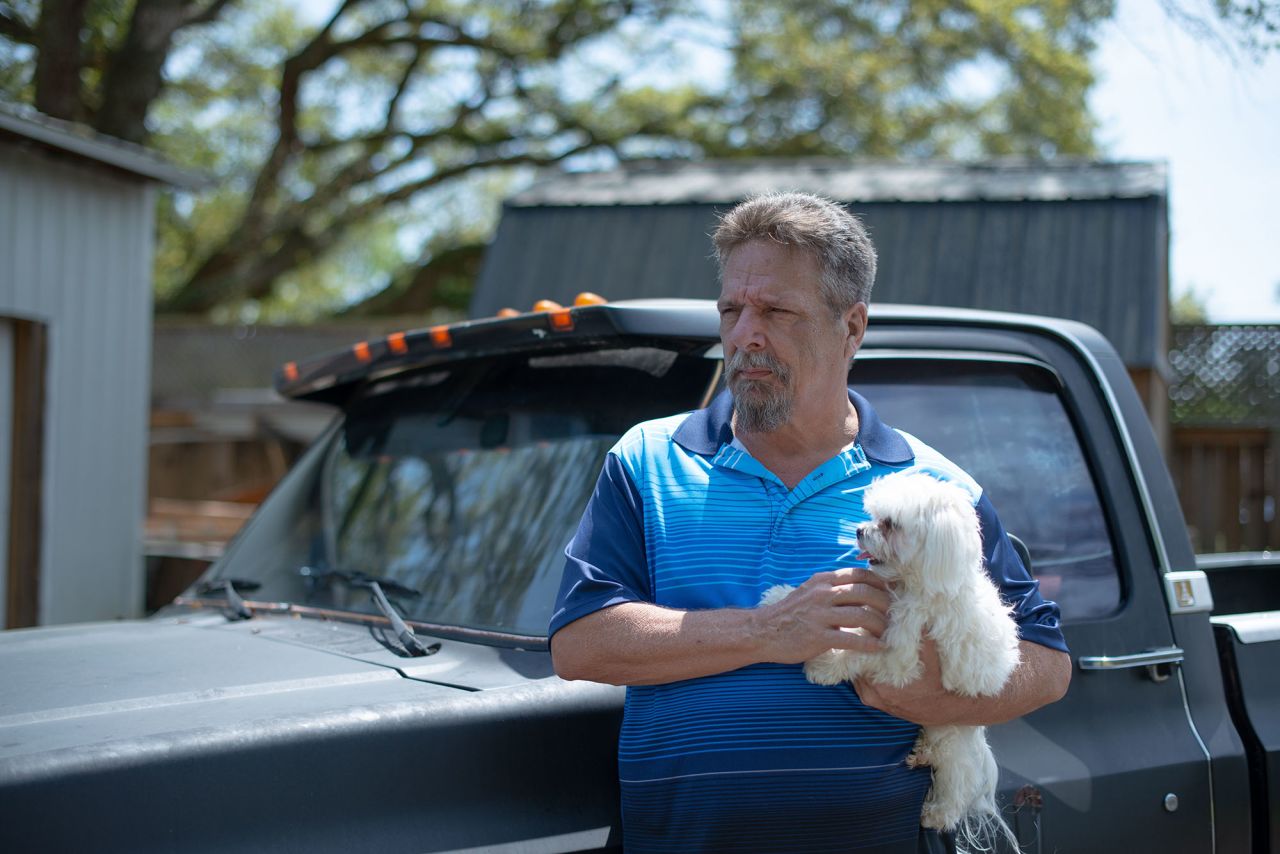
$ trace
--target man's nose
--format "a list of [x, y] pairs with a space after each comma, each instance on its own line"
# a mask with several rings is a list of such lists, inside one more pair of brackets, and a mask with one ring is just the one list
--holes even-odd
[[730, 330], [727, 343], [734, 349], [753, 351], [765, 349], [765, 337], [758, 315], [749, 309], [744, 309], [739, 315]]

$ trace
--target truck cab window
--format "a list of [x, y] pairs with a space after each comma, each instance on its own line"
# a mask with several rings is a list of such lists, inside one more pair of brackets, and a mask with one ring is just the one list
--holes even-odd
[[883, 420], [931, 445], [970, 473], [979, 482], [997, 510], [1006, 529], [1026, 542], [1031, 555], [1033, 574], [1039, 579], [1044, 596], [1059, 603], [1066, 622], [1113, 614], [1121, 602], [1121, 584], [1104, 513], [1082, 447], [1050, 373], [1030, 365], [960, 360], [866, 360], [856, 362], [850, 383], [870, 400]]

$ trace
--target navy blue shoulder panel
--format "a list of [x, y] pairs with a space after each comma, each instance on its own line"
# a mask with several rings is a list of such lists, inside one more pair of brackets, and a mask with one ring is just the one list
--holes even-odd
[[592, 496], [575, 535], [566, 548], [566, 563], [560, 589], [548, 632], [549, 637], [565, 625], [598, 610], [628, 601], [652, 601], [653, 597], [647, 563], [643, 529], [643, 508], [640, 494], [615, 453], [609, 452]]
[[1064, 652], [1069, 652], [1060, 627], [1060, 611], [1056, 603], [1044, 599], [1039, 592], [1039, 583], [1031, 576], [1009, 540], [989, 499], [984, 493], [975, 506], [978, 515], [983, 543], [984, 559], [988, 572], [1000, 590], [1003, 600], [1014, 607], [1014, 617], [1018, 624], [1020, 638]]

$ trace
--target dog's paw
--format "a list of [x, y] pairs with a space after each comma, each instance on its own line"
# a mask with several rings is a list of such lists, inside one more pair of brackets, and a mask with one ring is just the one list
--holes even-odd
[[963, 810], [957, 809], [955, 805], [937, 802], [934, 798], [934, 794], [931, 790], [923, 805], [921, 823], [922, 827], [944, 831], [954, 831], [964, 818]]
[[809, 682], [820, 685], [833, 686], [847, 681], [851, 681], [855, 674], [851, 673], [847, 660], [847, 654], [833, 650], [821, 654], [806, 662], [804, 666], [805, 675]]
[[931, 766], [933, 761], [925, 731], [922, 730], [906, 759], [906, 764], [908, 768], [915, 768]]
[[795, 588], [789, 585], [774, 585], [764, 592], [759, 605], [769, 605], [785, 599]]

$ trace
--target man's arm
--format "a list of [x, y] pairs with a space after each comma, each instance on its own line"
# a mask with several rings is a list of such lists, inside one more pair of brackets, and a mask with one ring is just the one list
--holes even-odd
[[781, 601], [757, 608], [680, 611], [640, 602], [626, 602], [591, 613], [561, 628], [552, 638], [551, 649], [556, 673], [566, 679], [581, 679], [620, 685], [660, 684], [724, 672], [759, 662], [798, 663], [834, 648], [868, 651], [881, 649], [879, 638], [885, 628], [889, 598], [884, 580], [865, 569], [850, 568], [816, 574]]
[[967, 697], [949, 692], [942, 687], [939, 662], [934, 640], [925, 637], [920, 648], [924, 671], [918, 680], [900, 689], [863, 680], [855, 683], [858, 694], [864, 703], [898, 717], [924, 726], [953, 724], [972, 725], [990, 725], [1011, 720], [1060, 699], [1066, 692], [1071, 678], [1072, 664], [1069, 654], [1033, 642], [1021, 641], [1019, 645], [1021, 660], [1001, 692], [993, 697]]

